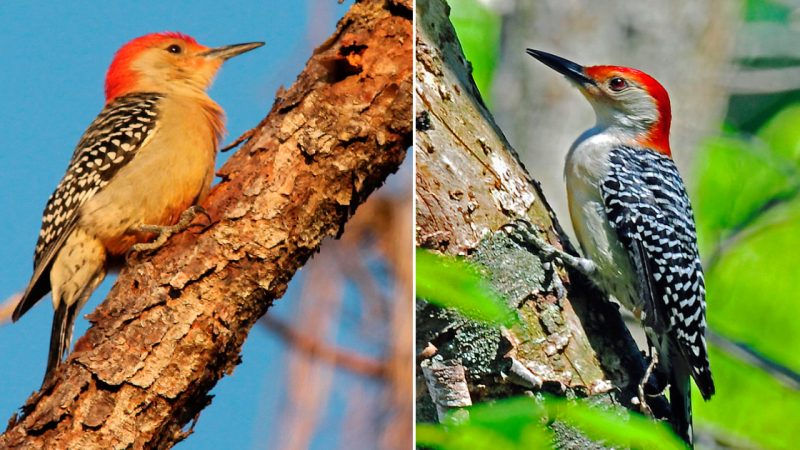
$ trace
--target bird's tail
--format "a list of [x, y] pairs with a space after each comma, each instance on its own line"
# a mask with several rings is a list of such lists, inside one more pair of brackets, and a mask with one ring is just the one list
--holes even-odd
[[685, 364], [681, 358], [673, 358], [674, 364], [670, 371], [669, 388], [671, 415], [671, 421], [674, 431], [693, 449], [693, 435], [690, 374], [689, 369]]
[[47, 367], [42, 385], [44, 386], [51, 377], [64, 358], [70, 347], [74, 324], [79, 304], [78, 301], [68, 306], [65, 301], [61, 301], [55, 311], [53, 319], [48, 359]]

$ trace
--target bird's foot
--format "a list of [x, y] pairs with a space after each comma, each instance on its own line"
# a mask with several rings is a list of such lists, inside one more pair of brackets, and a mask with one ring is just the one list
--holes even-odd
[[200, 205], [193, 205], [184, 211], [176, 224], [164, 226], [160, 225], [140, 225], [134, 228], [133, 231], [143, 233], [154, 233], [158, 236], [151, 242], [139, 243], [133, 245], [131, 250], [138, 252], [152, 251], [159, 248], [173, 235], [189, 228], [197, 215], [203, 215], [211, 222], [209, 214]]
[[517, 219], [503, 226], [500, 228], [513, 238], [519, 241], [530, 245], [536, 249], [542, 260], [549, 261], [556, 259], [591, 279], [597, 270], [597, 266], [592, 260], [575, 256], [561, 250], [552, 245], [540, 236], [540, 231], [532, 224], [524, 219]]
[[646, 395], [644, 389], [654, 369], [658, 362], [657, 352], [652, 352], [651, 355], [650, 362], [638, 386], [638, 404], [641, 412], [649, 417], [653, 417], [653, 413], [647, 402], [647, 397], [650, 395]]

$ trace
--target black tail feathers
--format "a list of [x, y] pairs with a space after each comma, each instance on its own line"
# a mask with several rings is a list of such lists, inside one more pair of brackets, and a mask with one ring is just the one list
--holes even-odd
[[669, 395], [671, 414], [671, 421], [674, 431], [693, 449], [693, 434], [692, 415], [691, 392], [691, 384], [689, 372], [678, 368], [674, 367], [670, 374], [669, 387]]
[[44, 386], [51, 377], [68, 352], [70, 346], [77, 310], [77, 303], [69, 305], [62, 301], [56, 309], [54, 314], [51, 335], [47, 367], [42, 385]]

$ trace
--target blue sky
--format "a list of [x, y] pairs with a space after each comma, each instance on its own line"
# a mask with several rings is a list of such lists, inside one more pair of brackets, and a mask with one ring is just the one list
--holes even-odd
[[[2, 98], [0, 108], [0, 206], [5, 213], [0, 215], [0, 231], [6, 240], [0, 248], [0, 301], [24, 289], [32, 271], [32, 254], [46, 200], [62, 176], [78, 138], [103, 106], [103, 84], [105, 71], [116, 49], [130, 39], [153, 31], [180, 31], [194, 36], [203, 45], [214, 46], [253, 41], [266, 41], [266, 46], [227, 62], [210, 93], [228, 114], [228, 142], [258, 122], [270, 108], [279, 85], [290, 86], [317, 44], [330, 34], [350, 3], [339, 5], [333, 0], [281, 1], [270, 0], [226, 2], [205, 0], [189, 2], [138, 1], [132, 2], [0, 2], [0, 45], [4, 62], [0, 75]], [[265, 433], [256, 423], [267, 423], [274, 417], [280, 394], [264, 382], [266, 373], [281, 374], [281, 344], [257, 328], [246, 343], [242, 365], [215, 388], [213, 404], [203, 412], [194, 435], [178, 448], [264, 448]], [[49, 296], [17, 323], [0, 326], [0, 420], [5, 421], [38, 388], [45, 365], [52, 313]], [[111, 286], [107, 280], [82, 313], [92, 310]], [[277, 303], [274, 313], [291, 306], [289, 299]], [[85, 320], [80, 319], [76, 337], [86, 329]]]

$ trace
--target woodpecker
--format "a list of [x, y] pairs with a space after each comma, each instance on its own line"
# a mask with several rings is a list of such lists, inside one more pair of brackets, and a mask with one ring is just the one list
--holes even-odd
[[151, 33], [134, 39], [118, 49], [107, 72], [105, 83], [105, 106], [83, 135], [74, 151], [66, 173], [47, 202], [34, 255], [34, 273], [12, 316], [15, 322], [51, 290], [54, 312], [45, 384], [68, 352], [76, 315], [113, 265], [131, 249], [142, 250], [154, 248], [175, 231], [178, 218], [185, 226], [193, 209], [208, 193], [214, 174], [216, 152], [224, 130], [224, 111], [206, 92], [225, 60], [261, 46], [261, 41], [211, 48], [202, 45], [190, 36], [174, 32]]
[[[669, 383], [672, 424], [677, 433], [691, 445], [692, 439], [690, 377], [694, 380], [704, 399], [708, 400], [715, 392], [706, 346], [705, 292], [703, 271], [698, 253], [693, 212], [681, 177], [671, 157], [669, 138], [671, 111], [668, 93], [660, 83], [642, 71], [625, 67], [601, 65], [585, 67], [550, 53], [528, 49], [528, 54], [565, 76], [588, 100], [596, 114], [596, 125], [582, 134], [571, 147], [566, 158], [565, 171], [570, 216], [584, 256], [592, 264], [584, 264], [597, 284], [640, 318], [647, 334], [657, 374]], [[640, 401], [646, 406], [640, 387]]]

